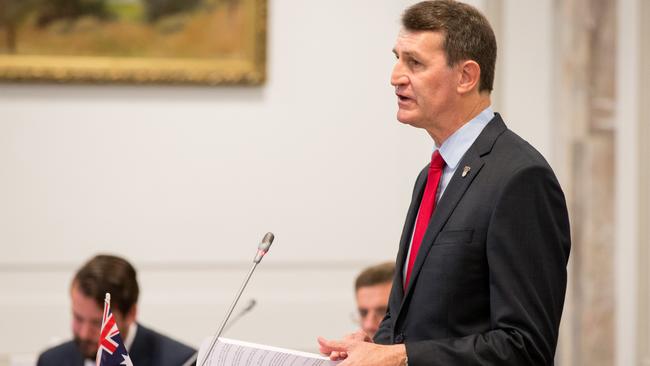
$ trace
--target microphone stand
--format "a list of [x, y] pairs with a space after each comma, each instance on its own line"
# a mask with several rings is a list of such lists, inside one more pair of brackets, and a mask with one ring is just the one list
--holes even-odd
[[253, 264], [238, 292], [218, 330], [211, 342], [207, 352], [200, 366], [205, 366], [206, 361], [208, 360], [222, 332], [244, 290], [257, 266], [263, 257], [265, 255], [274, 239], [274, 235], [269, 232], [264, 237], [258, 248], [258, 252], [253, 260]]
[[[237, 314], [227, 325], [223, 331], [224, 332], [228, 331], [238, 320], [249, 312], [254, 308], [257, 303], [255, 299], [250, 299], [248, 305]], [[198, 357], [198, 350], [187, 360], [181, 366], [196, 366], [195, 363]]]

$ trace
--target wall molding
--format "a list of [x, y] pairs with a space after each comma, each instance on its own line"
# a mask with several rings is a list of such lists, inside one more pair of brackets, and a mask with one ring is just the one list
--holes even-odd
[[[250, 267], [251, 261], [238, 260], [235, 261], [132, 261], [138, 272], [165, 272], [210, 271], [214, 272], [237, 271]], [[274, 261], [266, 260], [262, 265], [265, 270], [285, 272], [289, 270], [305, 271], [324, 270], [339, 271], [360, 270], [377, 262], [375, 261], [298, 261]], [[32, 272], [36, 273], [47, 272], [73, 272], [83, 264], [79, 262], [68, 261], [52, 262], [31, 262], [0, 263], [0, 273], [21, 273]]]

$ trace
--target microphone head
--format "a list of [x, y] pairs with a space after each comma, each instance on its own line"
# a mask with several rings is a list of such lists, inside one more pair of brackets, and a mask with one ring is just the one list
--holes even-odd
[[263, 238], [261, 243], [258, 246], [258, 251], [253, 261], [258, 264], [269, 249], [274, 239], [274, 234], [270, 232], [267, 232]]
[[253, 308], [254, 308], [256, 304], [256, 300], [254, 298], [250, 300], [248, 304], [244, 309], [245, 312], [249, 311]]
[[261, 242], [258, 247], [258, 249], [263, 251], [266, 252], [270, 247], [274, 239], [274, 234], [270, 232], [267, 232], [264, 236]]

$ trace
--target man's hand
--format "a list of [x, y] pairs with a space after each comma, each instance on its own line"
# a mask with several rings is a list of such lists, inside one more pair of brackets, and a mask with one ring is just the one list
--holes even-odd
[[404, 365], [406, 357], [406, 350], [404, 344], [393, 345], [387, 346], [374, 344], [362, 330], [348, 335], [341, 340], [330, 340], [320, 337], [318, 339], [320, 352], [330, 357], [333, 361], [344, 360], [339, 366], [400, 366]]

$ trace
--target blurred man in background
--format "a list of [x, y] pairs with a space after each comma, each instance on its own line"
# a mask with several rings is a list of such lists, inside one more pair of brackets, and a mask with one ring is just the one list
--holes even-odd
[[180, 366], [195, 354], [195, 350], [143, 326], [137, 322], [137, 304], [139, 293], [139, 288], [136, 277], [136, 271], [130, 263], [119, 257], [107, 255], [98, 255], [89, 260], [75, 275], [71, 285], [72, 328], [74, 339], [52, 348], [41, 354], [38, 360], [37, 366], [94, 366], [102, 320], [105, 293], [111, 293], [111, 309], [133, 364], [140, 366]]
[[373, 338], [386, 312], [394, 274], [395, 266], [393, 262], [388, 262], [369, 267], [363, 270], [357, 277], [355, 281], [355, 296], [357, 304], [360, 325], [363, 331], [371, 338]]

